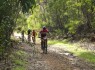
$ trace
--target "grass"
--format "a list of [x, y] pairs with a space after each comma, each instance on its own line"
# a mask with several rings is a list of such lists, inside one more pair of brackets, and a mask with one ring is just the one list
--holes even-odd
[[95, 63], [95, 55], [90, 52], [81, 52], [79, 56], [85, 59], [90, 62]]
[[52, 45], [58, 43], [64, 43], [65, 44], [69, 41], [66, 39], [62, 40], [50, 40], [49, 39], [48, 44]]
[[27, 56], [27, 53], [24, 51], [19, 50], [19, 51], [16, 52], [17, 55], [22, 56]]
[[22, 66], [24, 66], [26, 62], [22, 60], [18, 59], [14, 60], [15, 65]]
[[13, 62], [15, 66], [12, 70], [26, 70], [26, 67], [27, 61], [24, 60], [27, 58], [27, 53], [23, 51], [19, 50], [17, 51], [15, 51], [15, 53], [11, 55], [10, 55], [13, 60]]
[[12, 69], [14, 70], [26, 70], [25, 64], [28, 63], [26, 61], [18, 59], [15, 59], [14, 62], [14, 64], [17, 66]]
[[[27, 57], [28, 53], [27, 53], [23, 50], [15, 49], [15, 50], [10, 56], [11, 60], [12, 58], [12, 63], [14, 66], [13, 65], [12, 70], [28, 70], [26, 69], [26, 65], [28, 62], [26, 60], [28, 56]], [[19, 42], [19, 40], [14, 38], [12, 38], [12, 40], [16, 46]], [[18, 46], [16, 47], [21, 47], [24, 48], [22, 46]]]
[[[88, 61], [89, 62], [95, 63], [95, 54], [94, 55], [92, 51], [89, 51], [80, 47], [80, 45], [78, 43], [69, 43], [68, 40], [62, 40], [62, 41], [61, 40], [50, 40], [48, 41], [48, 44], [53, 45], [53, 44], [61, 44], [62, 46], [59, 46], [60, 48], [66, 49], [68, 51], [81, 58], [82, 58]], [[94, 53], [95, 53], [95, 52]]]
[[12, 69], [15, 70], [26, 70], [23, 66], [19, 66], [15, 68]]

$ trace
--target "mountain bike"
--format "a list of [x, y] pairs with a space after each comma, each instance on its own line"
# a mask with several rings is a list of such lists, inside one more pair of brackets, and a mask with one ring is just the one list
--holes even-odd
[[31, 42], [31, 35], [29, 33], [28, 38], [28, 42]]
[[41, 40], [41, 48], [43, 52], [43, 53], [47, 54], [47, 37], [43, 37]]
[[32, 36], [32, 40], [34, 44], [36, 44], [35, 41], [36, 41], [34, 36]]

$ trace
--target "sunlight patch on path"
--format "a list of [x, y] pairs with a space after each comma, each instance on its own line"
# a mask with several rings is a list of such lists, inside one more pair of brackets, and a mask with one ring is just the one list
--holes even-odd
[[[82, 70], [80, 69], [85, 70], [94, 70], [92, 67], [92, 65], [90, 63], [88, 64], [89, 63], [84, 60], [78, 57], [72, 53], [68, 51], [74, 49], [76, 48], [74, 46], [73, 48], [70, 44], [70, 46], [65, 44], [58, 43], [53, 45], [52, 44], [49, 48], [48, 46], [48, 50], [52, 51], [61, 56], [64, 58], [66, 58], [68, 60], [69, 64], [73, 65], [75, 68], [74, 70]], [[68, 48], [69, 46], [70, 48], [71, 49]], [[86, 66], [85, 67], [85, 65], [86, 65]], [[69, 50], [68, 50], [68, 49], [69, 49]]]
[[50, 45], [52, 46], [48, 47], [48, 51], [49, 50], [53, 51], [59, 54], [65, 54], [61, 52], [64, 50], [67, 50], [66, 46], [63, 45], [65, 44], [61, 44], [57, 43], [58, 44]]

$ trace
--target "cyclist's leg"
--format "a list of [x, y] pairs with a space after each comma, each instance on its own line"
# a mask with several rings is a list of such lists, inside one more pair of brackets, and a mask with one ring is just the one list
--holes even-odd
[[34, 44], [34, 37], [32, 37], [32, 40]]
[[42, 38], [41, 47], [44, 54], [45, 52], [45, 42]]
[[46, 46], [45, 41], [44, 39], [43, 46], [43, 50], [45, 54], [46, 51]]
[[29, 35], [29, 43], [30, 41], [30, 33]]
[[22, 33], [22, 42], [24, 42], [24, 35]]
[[45, 41], [45, 52], [47, 55], [47, 38]]
[[33, 38], [33, 42], [35, 45], [35, 35]]
[[29, 41], [29, 34], [28, 36], [28, 43]]
[[30, 33], [29, 36], [28, 40], [30, 43], [31, 40]]
[[34, 35], [34, 44], [36, 44], [36, 37]]
[[41, 38], [41, 48], [43, 51], [43, 42]]

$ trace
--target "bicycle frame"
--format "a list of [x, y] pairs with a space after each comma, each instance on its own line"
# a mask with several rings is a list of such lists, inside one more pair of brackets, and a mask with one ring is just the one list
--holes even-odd
[[47, 53], [47, 38], [45, 36], [43, 39], [42, 37], [41, 43], [41, 47], [43, 51], [43, 53]]
[[36, 37], [32, 36], [32, 40], [35, 45], [35, 38]]

